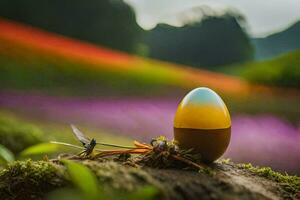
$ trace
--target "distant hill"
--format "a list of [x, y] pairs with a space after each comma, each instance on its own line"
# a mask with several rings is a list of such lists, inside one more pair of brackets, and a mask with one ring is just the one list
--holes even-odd
[[165, 24], [161, 24], [149, 32], [146, 39], [146, 43], [149, 47], [150, 53], [150, 57], [163, 60], [199, 67], [207, 67], [224, 65], [251, 60], [253, 55], [253, 49], [250, 40], [244, 30], [240, 25], [238, 19], [234, 16], [228, 14], [218, 17], [208, 17], [200, 22], [189, 24], [182, 27], [175, 27]]
[[298, 21], [298, 22], [294, 24], [287, 29], [283, 31], [269, 36], [264, 38], [256, 38], [252, 39], [252, 42], [255, 48], [255, 57], [257, 60], [261, 60], [271, 58], [290, 51], [300, 49], [300, 21]]

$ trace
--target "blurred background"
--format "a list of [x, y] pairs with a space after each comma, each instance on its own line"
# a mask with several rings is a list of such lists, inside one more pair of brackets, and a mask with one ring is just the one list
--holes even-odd
[[88, 1], [72, 0], [0, 0], [0, 143], [16, 154], [32, 144], [53, 139], [68, 142], [75, 142], [69, 129], [69, 124], [74, 123], [88, 135], [101, 141], [128, 144], [134, 139], [147, 142], [153, 137], [165, 134], [169, 139], [173, 139], [173, 117], [178, 104], [185, 94], [195, 87], [204, 86], [211, 88], [221, 95], [232, 115], [232, 139], [229, 147], [223, 158], [229, 158], [235, 162], [250, 162], [255, 165], [270, 166], [274, 169], [300, 175], [300, 2], [296, 0], [271, 0], [267, 1], [223, 0], [147, 0], [92, 0]]

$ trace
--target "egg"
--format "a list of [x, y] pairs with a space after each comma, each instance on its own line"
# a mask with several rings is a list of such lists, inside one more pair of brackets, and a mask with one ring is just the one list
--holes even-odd
[[191, 91], [183, 98], [178, 107], [174, 119], [174, 139], [178, 142], [178, 146], [183, 149], [193, 149], [193, 153], [199, 153], [204, 162], [212, 162], [221, 157], [226, 150], [229, 144], [231, 135], [231, 120], [229, 112], [225, 104], [219, 95], [211, 89], [204, 87], [200, 87]]

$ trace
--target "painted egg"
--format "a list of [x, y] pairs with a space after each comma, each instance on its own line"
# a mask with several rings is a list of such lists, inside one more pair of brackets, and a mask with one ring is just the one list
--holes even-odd
[[174, 120], [174, 139], [177, 140], [179, 147], [186, 149], [192, 149], [196, 153], [200, 153], [202, 160], [206, 162], [212, 162], [222, 156], [229, 144], [231, 133], [231, 121], [229, 112], [225, 104], [219, 95], [211, 89], [204, 87], [200, 87], [193, 90], [186, 95], [180, 103], [177, 109]]

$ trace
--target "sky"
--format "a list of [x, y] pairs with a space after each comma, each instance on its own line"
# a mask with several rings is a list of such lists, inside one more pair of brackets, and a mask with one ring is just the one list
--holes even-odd
[[263, 37], [275, 32], [285, 29], [300, 19], [300, 0], [226, 0], [124, 0], [133, 7], [136, 13], [138, 24], [145, 29], [151, 29], [155, 27], [157, 23], [166, 23], [177, 26], [181, 25], [180, 21], [178, 21], [178, 13], [183, 13], [184, 11], [188, 11], [196, 7], [201, 7], [210, 8], [210, 12], [214, 15], [220, 15], [229, 10], [238, 12], [246, 18], [247, 26], [247, 30], [250, 35], [254, 37]]

